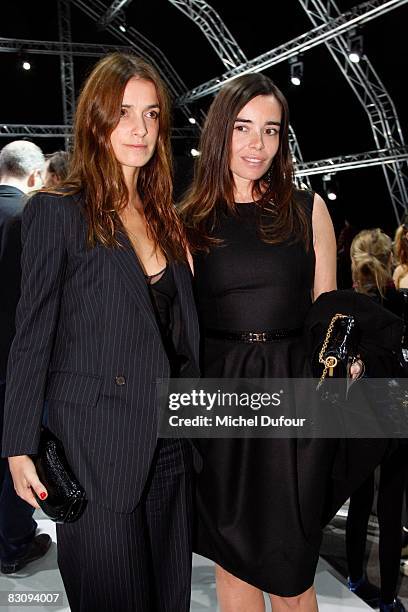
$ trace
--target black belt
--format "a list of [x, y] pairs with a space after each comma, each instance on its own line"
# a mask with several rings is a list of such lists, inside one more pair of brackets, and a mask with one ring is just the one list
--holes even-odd
[[297, 328], [293, 329], [278, 329], [258, 332], [246, 331], [232, 331], [216, 329], [204, 329], [204, 336], [210, 338], [240, 342], [248, 343], [261, 342], [275, 342], [283, 339], [300, 336], [303, 332], [303, 328]]

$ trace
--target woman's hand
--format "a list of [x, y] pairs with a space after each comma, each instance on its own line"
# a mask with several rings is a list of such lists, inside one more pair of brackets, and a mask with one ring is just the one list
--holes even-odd
[[44, 486], [39, 479], [32, 459], [28, 455], [12, 456], [8, 458], [9, 466], [13, 481], [15, 490], [19, 497], [35, 508], [40, 508], [34, 496], [33, 491], [42, 499], [47, 498], [47, 492]]
[[354, 380], [358, 379], [359, 378], [364, 374], [364, 370], [365, 370], [363, 361], [359, 358], [357, 358], [352, 364], [350, 368], [350, 377]]

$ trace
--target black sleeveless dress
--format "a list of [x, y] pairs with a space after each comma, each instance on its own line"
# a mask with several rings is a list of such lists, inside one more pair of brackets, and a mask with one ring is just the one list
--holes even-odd
[[[308, 589], [313, 583], [321, 538], [321, 519], [325, 502], [325, 484], [329, 476], [331, 458], [334, 451], [332, 442], [322, 440], [269, 439], [205, 439], [195, 441], [203, 459], [203, 469], [197, 477], [197, 526], [195, 552], [211, 559], [239, 578], [267, 592], [283, 596], [294, 596]], [[260, 210], [256, 203], [238, 204], [237, 214], [223, 214], [213, 235], [223, 240], [223, 245], [211, 248], [209, 254], [199, 253], [194, 260], [196, 292], [202, 337], [202, 368], [204, 377], [248, 377], [261, 378], [310, 377], [311, 372], [301, 334], [271, 342], [244, 343], [205, 336], [207, 330], [244, 331], [259, 331], [301, 328], [311, 304], [315, 262], [313, 244], [307, 251], [301, 243], [271, 245], [262, 241], [257, 230]], [[311, 222], [313, 195], [309, 192], [296, 192], [297, 205], [306, 207]]]

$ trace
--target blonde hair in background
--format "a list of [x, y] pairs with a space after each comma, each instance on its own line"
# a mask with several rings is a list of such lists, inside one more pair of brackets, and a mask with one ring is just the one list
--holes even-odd
[[394, 246], [394, 250], [397, 263], [405, 268], [408, 268], [408, 228], [404, 225], [402, 225], [397, 228], [395, 236]]
[[384, 297], [385, 288], [392, 279], [391, 269], [392, 265], [392, 239], [378, 228], [374, 229], [361, 231], [354, 239], [351, 246], [350, 252], [352, 263], [351, 269], [353, 282], [356, 290], [361, 293], [370, 294], [377, 289], [382, 297]]

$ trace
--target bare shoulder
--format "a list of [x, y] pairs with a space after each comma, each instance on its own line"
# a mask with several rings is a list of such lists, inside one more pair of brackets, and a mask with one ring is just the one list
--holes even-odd
[[325, 202], [321, 196], [317, 193], [314, 193], [313, 206], [313, 214], [318, 214], [324, 211], [328, 213], [327, 207]]
[[194, 263], [192, 255], [190, 250], [188, 246], [187, 245], [186, 252], [188, 264], [193, 275], [194, 277]]
[[395, 269], [393, 274], [394, 278], [398, 278], [400, 276], [404, 273], [404, 268], [402, 265], [398, 265]]
[[334, 230], [330, 215], [324, 200], [316, 193], [314, 197], [312, 218], [313, 234], [313, 243], [315, 255], [315, 279], [313, 291], [313, 299], [315, 299], [322, 293], [336, 289], [336, 242]]
[[322, 197], [316, 193], [314, 194], [313, 207], [312, 220], [313, 224], [325, 223], [329, 221], [331, 225], [331, 218], [326, 204]]
[[335, 241], [333, 226], [330, 215], [326, 205], [322, 197], [316, 193], [314, 196], [313, 206], [312, 221], [314, 245], [317, 240], [326, 239]]

